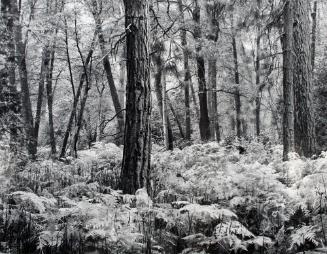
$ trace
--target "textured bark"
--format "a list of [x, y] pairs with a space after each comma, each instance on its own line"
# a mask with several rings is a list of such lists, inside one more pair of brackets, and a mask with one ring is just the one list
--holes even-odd
[[[241, 138], [242, 132], [241, 125], [242, 127], [241, 110], [241, 101], [240, 92], [238, 87], [236, 87], [234, 93], [235, 106], [236, 116], [236, 133], [238, 138]], [[236, 40], [235, 35], [233, 35], [232, 40], [233, 55], [234, 63], [234, 72], [235, 84], [238, 86], [240, 84], [239, 71], [238, 60], [238, 56]]]
[[15, 67], [15, 59], [14, 24], [14, 19], [12, 13], [12, 7], [11, 2], [2, 0], [1, 3], [0, 21], [5, 25], [0, 31], [0, 55], [5, 61], [4, 63], [0, 63], [0, 103], [1, 133], [2, 135], [2, 129], [9, 130], [10, 138], [10, 151], [15, 155], [19, 149], [20, 138], [18, 137], [21, 130], [19, 122], [21, 106], [19, 95], [20, 96], [16, 86]]
[[102, 60], [104, 69], [105, 69], [107, 79], [110, 91], [111, 96], [117, 117], [118, 127], [117, 125], [118, 135], [117, 144], [122, 144], [124, 139], [123, 135], [124, 131], [124, 116], [121, 105], [119, 97], [113, 76], [111, 68], [111, 65], [109, 60], [108, 53], [105, 48], [105, 39], [103, 34], [102, 23], [98, 10], [97, 2], [95, 0], [93, 3], [94, 12], [93, 13], [96, 24], [97, 33], [98, 35], [98, 39], [101, 51], [103, 58]]
[[312, 53], [311, 54], [311, 59], [312, 71], [314, 74], [315, 64], [316, 46], [317, 27], [317, 1], [314, 1], [314, 4], [312, 16], [312, 32], [311, 49]]
[[164, 73], [162, 85], [162, 116], [163, 122], [164, 136], [165, 146], [167, 150], [173, 150], [173, 138], [172, 131], [169, 119], [167, 104], [167, 99], [166, 82], [165, 73]]
[[203, 56], [201, 56], [201, 45], [199, 41], [201, 37], [200, 16], [200, 7], [197, 0], [195, 0], [195, 6], [193, 12], [193, 19], [196, 24], [194, 31], [194, 37], [197, 42], [196, 50], [197, 54], [196, 58], [197, 66], [197, 70], [199, 89], [199, 97], [200, 113], [200, 117], [199, 124], [201, 140], [206, 141], [210, 140], [211, 135], [210, 130], [210, 124], [208, 112], [207, 96], [207, 92], [205, 76], [205, 62]]
[[293, 74], [294, 90], [294, 106], [295, 110], [294, 125], [295, 151], [301, 155], [308, 157], [312, 156], [316, 151], [315, 129], [314, 116], [314, 111], [312, 103], [312, 67], [311, 62], [310, 35], [311, 31], [310, 22], [310, 3], [305, 0], [294, 0], [294, 11], [295, 13], [294, 17], [293, 32], [294, 42], [293, 46], [294, 50], [294, 70]]
[[185, 137], [183, 130], [182, 125], [174, 108], [170, 100], [169, 99], [168, 95], [167, 98], [167, 102], [168, 100], [169, 107], [174, 117], [174, 119], [178, 127], [180, 134], [182, 138], [186, 138]]
[[288, 154], [294, 151], [294, 102], [293, 79], [293, 14], [293, 2], [290, 0], [285, 0], [286, 3], [283, 15], [284, 21], [284, 35], [282, 40], [283, 56], [283, 98], [284, 102], [283, 123], [283, 158], [285, 161], [288, 160]]
[[134, 194], [137, 189], [144, 187], [151, 193], [150, 176], [150, 161], [151, 137], [150, 126], [151, 104], [150, 69], [149, 47], [148, 43], [149, 37], [148, 24], [148, 11], [149, 5], [147, 0], [125, 0], [125, 18], [126, 36], [127, 64], [126, 112], [126, 119], [123, 158], [121, 176], [121, 188], [124, 193]]
[[22, 27], [20, 23], [19, 17], [20, 15], [18, 10], [16, 1], [12, 1], [12, 12], [14, 19], [14, 23], [16, 48], [17, 58], [20, 80], [21, 87], [22, 107], [22, 113], [24, 122], [24, 126], [26, 137], [26, 145], [27, 151], [29, 155], [32, 159], [36, 159], [37, 148], [35, 144], [34, 133], [33, 119], [32, 108], [30, 98], [30, 93], [28, 79], [28, 74], [27, 69], [25, 52], [26, 48], [22, 36]]
[[191, 75], [189, 65], [189, 53], [187, 49], [187, 39], [185, 27], [185, 21], [183, 8], [183, 4], [182, 0], [178, 0], [179, 12], [183, 27], [182, 27], [180, 32], [181, 42], [183, 49], [183, 57], [184, 79], [184, 94], [185, 116], [185, 139], [190, 141], [191, 137], [191, 129], [190, 98], [190, 91]]

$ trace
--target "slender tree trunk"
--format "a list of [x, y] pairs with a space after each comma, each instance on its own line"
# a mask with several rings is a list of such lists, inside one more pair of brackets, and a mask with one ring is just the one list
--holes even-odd
[[196, 24], [194, 32], [194, 37], [198, 44], [196, 48], [197, 54], [196, 58], [197, 66], [198, 77], [199, 89], [199, 93], [200, 115], [200, 119], [199, 124], [201, 140], [206, 141], [210, 140], [211, 135], [210, 130], [210, 123], [208, 114], [207, 93], [206, 83], [205, 76], [205, 64], [203, 56], [201, 56], [201, 46], [199, 40], [201, 37], [200, 14], [200, 7], [197, 0], [195, 2], [195, 7], [193, 11], [193, 19]]
[[221, 137], [220, 136], [220, 129], [218, 119], [218, 104], [217, 91], [216, 93], [217, 87], [217, 60], [211, 58], [208, 62], [208, 68], [209, 80], [211, 92], [211, 101], [210, 99], [211, 105], [211, 114], [210, 114], [212, 134], [216, 141], [220, 142]]
[[148, 11], [149, 5], [148, 0], [124, 0], [125, 8], [126, 47], [127, 51], [127, 78], [126, 101], [126, 121], [124, 141], [124, 147], [121, 177], [121, 187], [124, 193], [134, 194], [137, 189], [144, 187], [151, 193], [150, 172], [151, 137], [150, 126], [151, 104], [150, 70], [149, 41], [149, 32]]
[[183, 4], [182, 0], [178, 0], [179, 11], [182, 22], [183, 27], [181, 29], [180, 36], [183, 49], [183, 55], [184, 77], [184, 94], [185, 116], [185, 139], [190, 141], [191, 137], [191, 116], [190, 111], [191, 113], [190, 106], [190, 91], [191, 75], [189, 65], [189, 53], [187, 47], [187, 39], [185, 25], [185, 21], [183, 8]]
[[256, 134], [259, 138], [261, 130], [261, 121], [260, 117], [261, 111], [261, 100], [262, 90], [260, 82], [260, 65], [261, 45], [261, 0], [257, 0], [257, 18], [258, 16], [257, 24], [257, 28], [256, 49], [256, 59], [255, 63], [256, 81], [256, 86], [257, 92], [255, 101], [256, 107], [255, 111], [256, 127]]
[[315, 127], [314, 118], [314, 111], [312, 103], [312, 66], [311, 62], [310, 35], [311, 31], [310, 22], [310, 5], [309, 1], [303, 0], [294, 0], [294, 26], [293, 34], [294, 42], [293, 46], [294, 50], [294, 70], [293, 74], [294, 90], [294, 106], [295, 110], [294, 125], [295, 151], [301, 155], [308, 157], [312, 156], [316, 151]]
[[165, 98], [166, 98], [166, 94], [163, 94], [164, 90], [165, 89], [163, 89], [166, 84], [164, 84], [165, 80], [162, 80], [164, 75], [163, 72], [163, 65], [160, 53], [157, 53], [159, 54], [153, 57], [157, 69], [155, 75], [155, 91], [159, 110], [163, 125], [164, 133], [164, 138], [167, 150], [173, 150], [173, 138], [171, 126], [169, 118], [169, 117], [166, 110], [165, 112], [164, 102]]
[[[55, 58], [55, 50], [56, 44], [54, 40], [51, 52], [50, 66], [47, 75], [46, 87], [47, 95], [48, 114], [49, 128], [49, 133], [51, 150], [51, 154], [54, 156], [56, 153], [56, 142], [54, 130], [53, 111], [53, 90], [52, 86], [53, 80], [52, 82], [53, 77], [53, 73]], [[56, 40], [56, 35], [55, 38]]]
[[288, 154], [294, 151], [294, 102], [293, 79], [293, 23], [294, 19], [293, 6], [293, 0], [285, 0], [285, 4], [286, 3], [283, 16], [284, 20], [284, 34], [282, 42], [283, 52], [283, 98], [284, 102], [283, 125], [283, 158], [285, 161], [288, 160]]
[[166, 97], [168, 98], [166, 98], [168, 102], [169, 106], [170, 109], [173, 115], [175, 121], [178, 127], [180, 134], [183, 139], [185, 138], [185, 135], [183, 130], [181, 121], [180, 121], [178, 116], [168, 96]]
[[235, 88], [234, 95], [235, 104], [236, 118], [236, 133], [238, 138], [241, 138], [242, 132], [241, 125], [242, 127], [241, 108], [241, 100], [240, 93], [238, 85], [240, 84], [239, 74], [238, 57], [236, 40], [235, 35], [233, 35], [232, 42], [233, 51], [234, 63], [234, 68], [235, 84], [238, 86]]
[[[113, 103], [117, 117], [118, 125], [118, 136], [121, 137], [117, 140], [118, 144], [122, 144], [124, 139], [123, 137], [124, 131], [124, 116], [119, 98], [119, 97], [115, 84], [113, 76], [109, 59], [108, 54], [108, 52], [106, 52], [105, 45], [105, 41], [102, 28], [102, 22], [100, 18], [98, 13], [95, 13], [94, 16], [98, 35], [98, 39], [101, 51], [103, 58], [102, 60], [104, 68], [106, 72], [106, 75]], [[94, 2], [94, 7], [97, 11], [96, 2]]]
[[[86, 77], [84, 69], [82, 75], [81, 73], [79, 85], [73, 102], [73, 106], [68, 122], [66, 130], [64, 137], [60, 155], [60, 159], [61, 158], [65, 156], [69, 137], [71, 132], [74, 119], [76, 115], [77, 108], [79, 100], [79, 98], [81, 94], [84, 83], [87, 77]], [[94, 51], [95, 41], [93, 40], [89, 51], [85, 61], [85, 66], [88, 66], [92, 57]]]
[[166, 83], [166, 81], [165, 72], [163, 76], [162, 89], [162, 116], [163, 122], [164, 136], [165, 146], [167, 150], [173, 150], [173, 145], [172, 132], [169, 119], [167, 105]]
[[[35, 150], [37, 150], [38, 140], [39, 128], [41, 120], [41, 114], [43, 102], [44, 92], [44, 84], [47, 74], [49, 70], [50, 56], [51, 53], [49, 49], [49, 41], [48, 41], [43, 49], [42, 56], [41, 68], [39, 77], [39, 81], [38, 94], [36, 111], [34, 127], [34, 140]], [[46, 34], [48, 33], [47, 31]]]

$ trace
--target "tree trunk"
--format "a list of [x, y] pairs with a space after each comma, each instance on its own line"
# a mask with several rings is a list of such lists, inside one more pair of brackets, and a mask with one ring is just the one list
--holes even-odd
[[173, 150], [173, 137], [170, 123], [169, 118], [167, 104], [166, 82], [166, 80], [165, 73], [164, 73], [162, 85], [162, 116], [163, 122], [164, 136], [165, 146], [167, 150]]
[[2, 120], [1, 123], [1, 129], [9, 129], [10, 139], [9, 143], [10, 151], [13, 155], [16, 155], [19, 149], [20, 140], [18, 136], [21, 130], [19, 122], [21, 107], [20, 96], [16, 86], [15, 67], [15, 54], [14, 31], [14, 23], [13, 10], [11, 2], [2, 0], [1, 3], [1, 9], [0, 18], [5, 26], [1, 28], [0, 33], [1, 33], [0, 50], [1, 58], [5, 59], [4, 63], [0, 63], [0, 116]]
[[[77, 107], [82, 90], [86, 77], [84, 69], [82, 75], [81, 73], [79, 85], [76, 94], [75, 98], [74, 96], [73, 106], [68, 122], [66, 130], [64, 137], [60, 155], [60, 158], [64, 157], [66, 153], [66, 150], [69, 136], [70, 136], [71, 131], [73, 122], [76, 115]], [[95, 41], [93, 40], [85, 62], [85, 66], [88, 66], [92, 57], [94, 51]]]
[[293, 16], [293, 0], [285, 0], [286, 3], [283, 15], [284, 21], [284, 35], [282, 40], [283, 56], [283, 98], [284, 102], [283, 123], [283, 160], [288, 160], [288, 154], [294, 151], [294, 102], [293, 79]]
[[234, 95], [235, 104], [236, 118], [236, 133], [238, 138], [241, 138], [242, 132], [241, 125], [242, 127], [241, 110], [241, 100], [240, 93], [238, 85], [240, 84], [239, 74], [238, 61], [238, 57], [236, 40], [235, 35], [233, 35], [232, 40], [233, 53], [234, 61], [234, 69], [235, 83], [237, 87], [235, 88]]
[[134, 194], [137, 189], [144, 187], [151, 193], [150, 176], [150, 168], [151, 138], [150, 126], [151, 104], [150, 69], [150, 61], [148, 40], [149, 36], [148, 25], [148, 11], [149, 5], [148, 0], [125, 0], [125, 23], [126, 33], [127, 67], [126, 111], [126, 121], [124, 141], [124, 147], [121, 177], [121, 187], [124, 193]]
[[207, 93], [206, 83], [205, 76], [205, 64], [203, 56], [201, 56], [201, 45], [199, 41], [201, 37], [200, 14], [200, 7], [197, 0], [195, 2], [195, 7], [193, 11], [193, 19], [196, 24], [194, 32], [194, 37], [197, 42], [196, 50], [197, 54], [196, 58], [197, 66], [198, 77], [199, 89], [199, 97], [200, 113], [200, 117], [199, 124], [201, 140], [206, 141], [210, 140], [211, 135], [210, 130], [210, 123], [208, 114]]
[[[41, 114], [43, 101], [44, 93], [44, 84], [47, 74], [49, 70], [49, 66], [51, 53], [49, 49], [49, 41], [47, 41], [46, 44], [43, 49], [42, 56], [41, 68], [39, 77], [39, 81], [38, 94], [36, 111], [34, 127], [34, 140], [35, 150], [37, 150], [38, 140], [39, 129], [41, 118]], [[46, 34], [48, 33], [47, 31]]]
[[294, 106], [295, 110], [294, 125], [295, 151], [299, 154], [308, 157], [312, 156], [316, 151], [315, 129], [314, 116], [314, 111], [312, 103], [312, 66], [311, 62], [310, 35], [311, 30], [310, 23], [310, 3], [305, 0], [294, 0], [294, 10], [295, 14], [294, 19], [293, 32], [294, 42], [293, 46], [294, 52], [294, 70], [293, 74], [294, 90]]
[[178, 0], [179, 11], [182, 22], [183, 27], [181, 29], [180, 35], [181, 39], [181, 43], [183, 48], [183, 55], [184, 77], [184, 94], [185, 116], [185, 139], [190, 141], [191, 137], [191, 123], [190, 96], [190, 91], [191, 75], [189, 65], [189, 53], [187, 47], [187, 39], [185, 27], [185, 21], [183, 8], [183, 4], [182, 0]]
[[216, 93], [217, 87], [217, 60], [211, 58], [208, 62], [208, 67], [209, 81], [211, 93], [211, 98], [210, 102], [211, 104], [210, 108], [211, 108], [210, 112], [211, 112], [210, 116], [211, 122], [210, 126], [211, 126], [212, 133], [213, 139], [214, 137], [217, 142], [220, 142], [221, 138], [220, 135], [220, 131], [218, 119], [218, 104], [217, 91]]
[[262, 88], [260, 82], [260, 65], [261, 45], [261, 0], [257, 0], [257, 18], [258, 16], [257, 24], [257, 28], [256, 49], [256, 58], [255, 63], [256, 83], [256, 90], [257, 88], [256, 95], [255, 103], [256, 105], [255, 111], [256, 127], [256, 134], [258, 138], [260, 136], [261, 128], [261, 121], [260, 117], [261, 111], [261, 102]]
[[32, 108], [30, 98], [30, 93], [28, 81], [28, 76], [27, 69], [25, 52], [26, 48], [22, 36], [22, 27], [20, 23], [19, 16], [20, 16], [16, 1], [12, 1], [12, 6], [14, 21], [15, 36], [17, 56], [18, 65], [20, 78], [21, 87], [22, 107], [22, 111], [26, 136], [26, 145], [27, 151], [29, 155], [32, 159], [36, 159], [37, 148], [35, 144]]
[[[49, 128], [49, 133], [51, 150], [51, 154], [54, 156], [56, 153], [56, 142], [54, 130], [53, 113], [53, 90], [52, 86], [53, 80], [52, 82], [53, 77], [53, 73], [55, 58], [55, 51], [56, 43], [54, 40], [52, 47], [50, 61], [50, 66], [47, 75], [46, 87], [47, 95], [48, 114]], [[55, 39], [56, 41], [56, 37], [55, 35]], [[57, 32], [58, 31], [54, 32], [57, 33]]]
[[168, 98], [166, 98], [168, 102], [170, 109], [174, 117], [174, 121], [175, 120], [179, 130], [181, 136], [184, 140], [185, 136], [183, 130], [182, 125], [174, 108], [168, 96], [166, 97]]
[[314, 4], [312, 16], [312, 32], [311, 49], [312, 53], [311, 54], [311, 58], [312, 72], [314, 76], [315, 62], [316, 48], [316, 44], [317, 26], [317, 1], [314, 1]]
[[124, 116], [121, 105], [118, 92], [117, 91], [114, 80], [108, 55], [108, 52], [106, 52], [104, 34], [103, 36], [102, 22], [99, 16], [99, 14], [97, 10], [97, 3], [95, 2], [94, 1], [93, 5], [96, 11], [94, 14], [94, 16], [96, 24], [96, 28], [98, 35], [98, 39], [101, 51], [103, 58], [102, 60], [104, 69], [105, 69], [110, 92], [117, 117], [118, 125], [118, 133], [119, 139], [117, 139], [117, 144], [122, 144], [124, 139], [123, 135], [124, 131]]

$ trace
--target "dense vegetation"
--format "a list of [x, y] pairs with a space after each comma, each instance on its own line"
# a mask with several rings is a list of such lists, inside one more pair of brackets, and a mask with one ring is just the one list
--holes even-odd
[[323, 15], [327, 8], [325, 1], [306, 0], [1, 0], [0, 25], [0, 253], [27, 254], [31, 253], [58, 254], [124, 253], [241, 254], [327, 253], [327, 187], [326, 80], [326, 20]]

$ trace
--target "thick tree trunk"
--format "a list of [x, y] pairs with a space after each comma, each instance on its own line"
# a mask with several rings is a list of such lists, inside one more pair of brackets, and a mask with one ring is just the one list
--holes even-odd
[[[111, 96], [117, 117], [118, 124], [117, 128], [118, 132], [118, 137], [117, 142], [118, 144], [122, 144], [124, 139], [123, 135], [124, 133], [124, 116], [121, 105], [119, 97], [114, 80], [108, 55], [108, 52], [106, 52], [104, 34], [103, 36], [102, 22], [100, 18], [98, 13], [97, 12], [94, 14], [94, 18], [96, 23], [96, 27], [98, 35], [98, 39], [101, 51], [103, 57], [102, 62], [103, 62], [103, 66], [106, 72], [106, 75], [110, 91]], [[96, 2], [95, 1], [94, 6], [95, 10], [97, 10]]]
[[148, 0], [125, 0], [125, 18], [126, 38], [127, 60], [127, 78], [126, 101], [126, 120], [124, 142], [124, 147], [121, 177], [121, 187], [124, 193], [134, 194], [137, 189], [144, 187], [151, 193], [150, 176], [150, 164], [151, 142], [150, 122], [151, 108], [150, 66], [149, 45], [148, 46], [149, 34], [148, 11], [149, 5]]
[[28, 81], [28, 77], [26, 61], [25, 50], [25, 44], [22, 37], [22, 27], [20, 23], [19, 17], [20, 15], [18, 10], [16, 1], [12, 1], [12, 8], [13, 12], [12, 12], [14, 19], [15, 36], [17, 56], [18, 66], [20, 78], [21, 87], [22, 107], [22, 111], [26, 136], [26, 145], [27, 151], [29, 155], [32, 159], [36, 159], [37, 147], [35, 144], [34, 133], [33, 118], [31, 102], [30, 97], [30, 93]]
[[295, 151], [301, 155], [308, 157], [312, 156], [316, 151], [315, 127], [314, 118], [314, 111], [312, 103], [312, 66], [311, 62], [310, 35], [311, 31], [310, 22], [310, 2], [305, 0], [294, 0], [294, 12], [295, 12], [293, 29], [294, 45], [293, 43], [294, 55], [294, 71], [293, 75], [294, 89], [294, 106], [295, 110], [294, 125]]
[[283, 56], [283, 98], [284, 102], [283, 123], [283, 158], [285, 161], [288, 160], [288, 154], [294, 151], [294, 102], [293, 79], [293, 16], [293, 0], [285, 0], [285, 4], [286, 3], [283, 16], [284, 20], [284, 35], [282, 40]]
[[[234, 93], [235, 106], [236, 116], [236, 133], [238, 138], [241, 138], [242, 132], [241, 125], [242, 127], [241, 108], [241, 100], [239, 88], [237, 87], [236, 87]], [[236, 86], [238, 86], [240, 83], [239, 73], [238, 58], [237, 47], [235, 35], [233, 35], [232, 40], [233, 53], [234, 63], [234, 72], [235, 82]]]
[[205, 62], [203, 56], [201, 56], [201, 45], [199, 41], [201, 37], [200, 14], [200, 7], [197, 0], [195, 2], [195, 7], [193, 11], [193, 19], [196, 24], [194, 32], [194, 37], [198, 45], [196, 46], [197, 56], [196, 55], [197, 68], [199, 88], [199, 97], [200, 113], [200, 117], [199, 124], [201, 140], [206, 141], [210, 140], [211, 135], [210, 130], [210, 124], [208, 112], [207, 96], [207, 92], [205, 76]]
[[0, 62], [0, 116], [2, 118], [1, 125], [1, 131], [0, 136], [2, 133], [2, 128], [9, 130], [10, 138], [9, 144], [10, 146], [10, 152], [14, 155], [16, 155], [19, 149], [19, 145], [20, 141], [19, 136], [21, 129], [19, 120], [21, 107], [20, 96], [16, 86], [15, 67], [16, 67], [15, 58], [14, 26], [13, 8], [11, 2], [2, 0], [1, 3], [1, 9], [0, 18], [5, 26], [1, 28], [0, 33], [1, 40], [0, 43], [0, 57], [6, 61], [4, 62]]
[[189, 65], [189, 53], [187, 47], [187, 39], [185, 27], [185, 21], [183, 8], [183, 4], [182, 0], [178, 0], [179, 11], [182, 22], [183, 27], [181, 29], [180, 35], [181, 39], [181, 43], [183, 48], [183, 56], [184, 78], [184, 94], [185, 116], [185, 139], [190, 141], [191, 137], [191, 123], [190, 96], [190, 91], [191, 75]]

